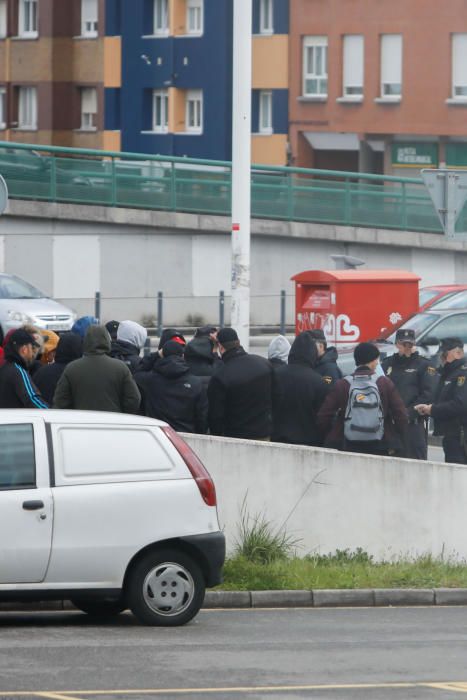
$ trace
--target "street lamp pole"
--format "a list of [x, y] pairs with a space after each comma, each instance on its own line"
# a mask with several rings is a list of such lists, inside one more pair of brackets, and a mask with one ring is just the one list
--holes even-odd
[[249, 348], [250, 300], [250, 229], [251, 185], [251, 97], [252, 75], [252, 0], [234, 0], [233, 37], [233, 89], [232, 150], [232, 268], [231, 325], [237, 332], [242, 345], [247, 351]]

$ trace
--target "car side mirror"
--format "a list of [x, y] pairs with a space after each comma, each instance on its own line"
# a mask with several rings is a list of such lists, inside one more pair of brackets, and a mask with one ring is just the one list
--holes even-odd
[[439, 346], [440, 342], [438, 338], [434, 336], [429, 336], [425, 338], [424, 338], [420, 345], [425, 348], [430, 347], [436, 346], [437, 347]]

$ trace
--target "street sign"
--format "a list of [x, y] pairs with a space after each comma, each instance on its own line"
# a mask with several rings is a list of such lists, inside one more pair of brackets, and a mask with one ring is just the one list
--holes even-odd
[[455, 225], [460, 215], [467, 198], [467, 171], [463, 170], [441, 169], [423, 169], [421, 174], [430, 195], [444, 231], [447, 237], [459, 239], [467, 236], [467, 231], [455, 231]]
[[7, 206], [8, 200], [8, 189], [4, 179], [0, 174], [0, 215], [3, 214]]

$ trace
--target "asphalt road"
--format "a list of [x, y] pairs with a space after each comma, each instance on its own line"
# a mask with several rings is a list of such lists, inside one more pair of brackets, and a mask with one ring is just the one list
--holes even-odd
[[391, 700], [456, 698], [467, 691], [467, 608], [304, 609], [276, 610], [204, 611], [188, 626], [181, 628], [150, 628], [139, 626], [128, 612], [112, 623], [92, 623], [81, 613], [0, 613], [0, 698], [47, 698], [54, 700], [145, 700], [150, 698], [221, 699], [245, 698]]

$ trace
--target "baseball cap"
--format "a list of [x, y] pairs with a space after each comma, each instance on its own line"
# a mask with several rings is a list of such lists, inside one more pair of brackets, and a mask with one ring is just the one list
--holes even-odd
[[40, 345], [31, 334], [21, 328], [14, 331], [11, 335], [9, 339], [9, 343], [17, 348], [30, 344], [36, 347], [40, 347]]
[[397, 330], [396, 335], [396, 342], [403, 343], [407, 343], [416, 344], [415, 335], [415, 331], [412, 329], [401, 329], [403, 328]]
[[459, 338], [453, 337], [449, 337], [447, 338], [441, 339], [440, 344], [440, 352], [447, 352], [452, 349], [459, 348], [463, 349], [464, 345], [463, 341]]

